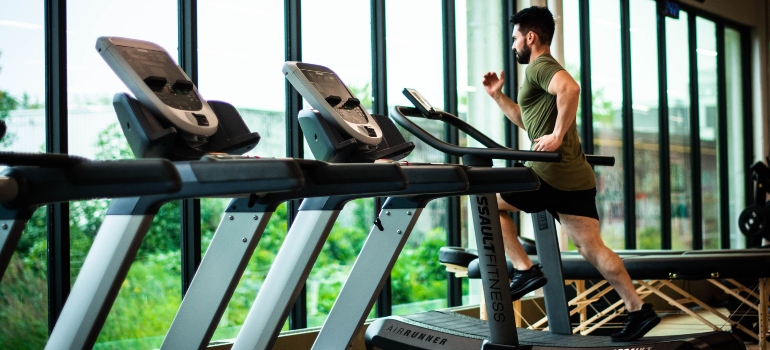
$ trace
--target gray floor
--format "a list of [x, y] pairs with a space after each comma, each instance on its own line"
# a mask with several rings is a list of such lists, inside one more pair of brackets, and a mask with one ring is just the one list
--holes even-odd
[[[711, 331], [711, 328], [693, 317], [683, 314], [676, 314], [663, 317], [661, 323], [647, 335], [657, 336]], [[713, 324], [724, 329], [729, 330], [730, 326], [722, 319], [704, 310], [696, 311], [696, 312]], [[757, 344], [747, 344], [747, 350], [765, 350], [760, 348]]]

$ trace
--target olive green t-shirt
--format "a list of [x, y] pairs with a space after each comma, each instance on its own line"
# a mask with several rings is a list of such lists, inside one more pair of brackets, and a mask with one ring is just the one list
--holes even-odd
[[[556, 96], [548, 93], [547, 88], [553, 76], [564, 68], [549, 54], [542, 54], [530, 63], [525, 70], [525, 78], [518, 97], [524, 126], [532, 143], [530, 149], [534, 148], [535, 143], [533, 140], [553, 132], [557, 116]], [[576, 127], [576, 122], [573, 121], [565, 135], [562, 144], [556, 151], [561, 154], [562, 159], [559, 163], [547, 162], [527, 162], [527, 166], [531, 167], [546, 183], [558, 189], [567, 191], [578, 190], [586, 190], [596, 187], [595, 176], [593, 170], [586, 160], [582, 150]]]

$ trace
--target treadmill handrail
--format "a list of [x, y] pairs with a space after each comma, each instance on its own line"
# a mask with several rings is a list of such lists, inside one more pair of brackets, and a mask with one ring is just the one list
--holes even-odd
[[[102, 198], [128, 197], [145, 194], [168, 194], [178, 192], [182, 187], [182, 180], [176, 167], [169, 160], [161, 159], [91, 161], [84, 158], [55, 154], [41, 154], [42, 157], [27, 158], [24, 162], [13, 162], [35, 165], [19, 165], [6, 168], [0, 175], [13, 179], [18, 187], [16, 195], [7, 197], [0, 205], [6, 210], [18, 210], [56, 202]], [[48, 159], [54, 159], [57, 164], [45, 163]], [[0, 157], [7, 155], [4, 151]]]
[[0, 152], [0, 165], [15, 166], [28, 166], [51, 167], [66, 167], [71, 166], [80, 162], [91, 161], [86, 158], [66, 154], [50, 153], [37, 153], [15, 152]]
[[489, 148], [464, 147], [450, 144], [435, 137], [423, 129], [407, 118], [407, 116], [420, 117], [425, 117], [416, 108], [403, 106], [394, 106], [391, 110], [391, 117], [400, 125], [412, 134], [431, 146], [445, 153], [460, 157], [468, 155], [491, 159], [498, 159], [532, 161], [557, 162], [561, 160], [561, 154], [554, 152], [539, 152], [514, 150], [504, 147], [485, 137], [480, 135], [480, 133], [469, 125], [455, 117], [449, 118], [445, 116], [441, 118], [429, 118], [432, 119], [438, 119], [456, 127], [488, 147], [493, 146]]
[[[555, 152], [542, 152], [514, 150], [499, 144], [456, 116], [444, 111], [426, 117], [417, 108], [405, 106], [394, 106], [391, 110], [391, 117], [400, 125], [412, 134], [440, 151], [460, 157], [467, 154], [486, 158], [531, 161], [540, 161], [557, 162], [561, 160], [561, 155]], [[461, 147], [447, 143], [433, 136], [407, 118], [410, 116], [443, 121], [455, 127], [488, 148]], [[585, 155], [588, 163], [593, 165], [614, 166], [615, 158], [611, 156]]]

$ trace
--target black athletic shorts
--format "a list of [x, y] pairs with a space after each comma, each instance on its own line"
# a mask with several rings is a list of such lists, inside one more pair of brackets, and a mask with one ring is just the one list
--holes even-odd
[[535, 191], [528, 191], [501, 193], [502, 199], [516, 208], [528, 213], [533, 213], [548, 210], [554, 217], [558, 219], [558, 213], [599, 219], [595, 200], [596, 196], [596, 188], [586, 190], [570, 191], [559, 190], [549, 185], [540, 177], [540, 188]]

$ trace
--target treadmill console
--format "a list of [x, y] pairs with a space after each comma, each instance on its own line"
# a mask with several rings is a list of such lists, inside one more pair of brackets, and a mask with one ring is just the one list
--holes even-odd
[[147, 41], [116, 37], [98, 37], [95, 48], [111, 68], [126, 85], [136, 98], [153, 112], [178, 128], [189, 142], [201, 145], [207, 143], [207, 137], [216, 133], [218, 126], [218, 119], [209, 105], [200, 95], [195, 85], [164, 49], [158, 45]]
[[369, 148], [375, 148], [380, 144], [382, 137], [382, 132], [379, 126], [360, 102], [334, 72], [323, 66], [290, 61], [285, 63], [282, 70], [284, 75], [292, 85], [304, 98], [315, 109], [330, 123], [358, 142]]
[[426, 117], [429, 118], [440, 116], [443, 112], [440, 108], [434, 107], [415, 89], [406, 88], [402, 91], [406, 98]]

